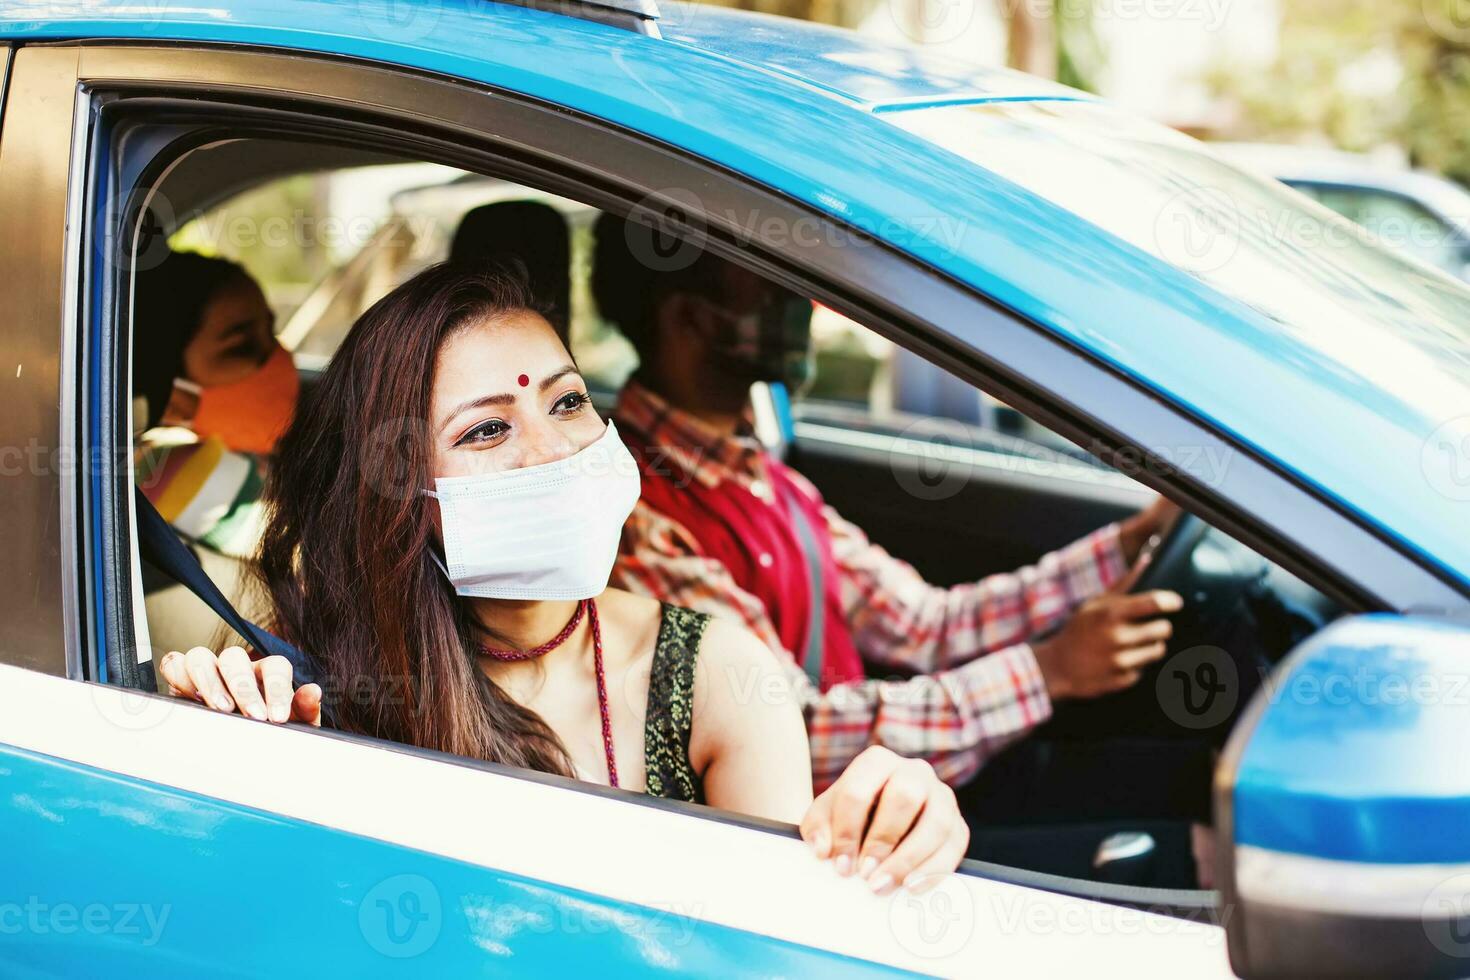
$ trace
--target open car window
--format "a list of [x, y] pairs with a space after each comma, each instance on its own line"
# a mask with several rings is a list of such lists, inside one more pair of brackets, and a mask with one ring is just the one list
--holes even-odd
[[[587, 296], [585, 231], [603, 207], [625, 213], [635, 201], [576, 185], [560, 173], [529, 181], [523, 168], [512, 181], [488, 161], [482, 174], [456, 155], [453, 168], [417, 160], [357, 159], [337, 168], [316, 133], [313, 166], [231, 186], [170, 231], [179, 247], [212, 240], [207, 229], [254, 194], [271, 203], [259, 221], [291, 216], [290, 182], [341, 181], [343, 189], [381, 179], [388, 189], [362, 213], [361, 239], [338, 248], [313, 240], [310, 247], [327, 250], [313, 269], [290, 268], [278, 277], [279, 336], [291, 335], [301, 367], [314, 371], [335, 350], [352, 316], [409, 274], [442, 256], [464, 212], [482, 202], [526, 195], [553, 202], [573, 229], [572, 336], [574, 353], [592, 379], [614, 394], [635, 364], [627, 342], [598, 316]], [[993, 570], [1014, 569], [1065, 538], [1070, 529], [1087, 532], [1138, 507], [1149, 495], [1123, 474], [1082, 461], [1081, 465], [1103, 479], [1053, 481], [1054, 472], [1011, 471], [1009, 479], [991, 480], [972, 471], [957, 483], [960, 492], [933, 493], [924, 452], [910, 452], [934, 444], [922, 430], [908, 431], [904, 440], [821, 439], [800, 397], [786, 450], [789, 465], [810, 479], [843, 516], [939, 586], [964, 583]], [[1031, 822], [1025, 812], [994, 810], [1010, 822], [974, 853], [990, 862], [970, 866], [971, 873], [1003, 878], [1008, 874], [1059, 891], [1113, 900], [1207, 910], [1212, 899], [1200, 894], [1188, 850], [1199, 799], [1167, 799], [1169, 832], [1130, 825], [1119, 830], [1152, 838], [1151, 852], [1170, 851], [1169, 873], [1158, 880], [1166, 895], [1126, 893], [1134, 885], [1099, 875], [1090, 864], [1102, 843], [1115, 835], [1104, 824], [1119, 813], [1068, 812], [1061, 821], [1068, 835], [1085, 823], [1084, 843], [1070, 848], [1077, 874], [1046, 861], [1062, 852], [1050, 841], [1008, 835]], [[881, 359], [898, 350], [927, 349], [924, 334], [899, 311], [843, 301], [839, 287], [850, 290], [832, 255], [802, 255], [800, 277], [782, 271], [751, 242], [747, 252], [722, 240], [710, 242], [751, 270], [788, 286], [800, 282], [803, 293], [831, 311], [846, 310], [822, 329], [828, 351], [857, 350]], [[931, 273], [890, 255], [879, 275], [913, 275], [934, 291], [894, 289], [930, 322], [941, 322], [933, 312], [948, 303], [974, 320], [973, 296], [963, 297]], [[825, 397], [821, 372], [809, 403], [853, 407], [882, 390], [882, 367], [842, 377], [839, 361], [830, 359]], [[996, 386], [984, 396], [1009, 406], [1037, 406], [1037, 395], [1023, 386]], [[1170, 757], [1191, 772], [1208, 774], [1210, 753], [1193, 746]], [[1092, 774], [1105, 772], [1119, 761], [1103, 753], [1084, 764]], [[333, 215], [329, 205], [313, 205], [315, 217], [350, 219], [355, 215]], [[354, 279], [347, 271], [376, 267], [384, 274]], [[1291, 623], [1292, 630], [1316, 628], [1309, 617]], [[1015, 506], [1012, 521], [990, 505]], [[785, 409], [774, 399], [765, 407], [778, 418]], [[1030, 765], [1022, 761], [1012, 771], [1025, 780]], [[898, 679], [903, 671], [879, 668], [878, 674]], [[1137, 839], [1116, 853], [1139, 851]], [[1028, 416], [1036, 434], [1049, 429]], [[996, 767], [997, 780], [1009, 782], [1004, 767]], [[338, 294], [351, 298], [334, 307]], [[997, 340], [996, 357], [1007, 351]]]

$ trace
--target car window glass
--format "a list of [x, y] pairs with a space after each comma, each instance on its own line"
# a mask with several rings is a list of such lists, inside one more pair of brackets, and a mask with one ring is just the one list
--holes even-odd
[[[1426, 408], [1434, 417], [1452, 418], [1462, 413], [1465, 385], [1470, 382], [1470, 291], [1370, 242], [1362, 230], [1307, 202], [1276, 181], [1245, 172], [1213, 156], [1188, 137], [1104, 105], [1079, 102], [1007, 102], [895, 112], [886, 118], [1041, 196], [1236, 299], [1283, 326], [1324, 360]], [[1404, 340], [1421, 350], [1424, 370], [1413, 374], [1399, 371]]]
[[[1149, 496], [1126, 474], [1107, 467], [1014, 410], [831, 309], [813, 307], [814, 377], [796, 399], [788, 464], [814, 484], [841, 517], [936, 586], [963, 585], [995, 572], [1009, 572], [1135, 511]], [[174, 247], [234, 258], [259, 280], [275, 314], [277, 335], [303, 368], [324, 366], [359, 313], [418, 270], [447, 256], [465, 214], [485, 203], [528, 198], [546, 201], [566, 217], [571, 229], [571, 331], [574, 352], [597, 397], [620, 386], [636, 363], [630, 345], [593, 307], [589, 281], [595, 208], [505, 181], [429, 164], [402, 162], [273, 175], [206, 208], [171, 235]], [[1113, 833], [1146, 833], [1158, 846], [1152, 881], [1162, 887], [1188, 887], [1197, 880], [1190, 848], [1192, 810], [1161, 800], [1158, 820], [1144, 821], [1091, 811], [1087, 801], [1103, 796], [1117, 768], [1135, 763], [1123, 731], [1110, 750], [1098, 745], [1045, 771], [1081, 768], [1064, 782], [1055, 828], [1035, 828], [1023, 792], [1051, 755], [1054, 740], [1037, 737], [972, 789], [974, 811], [994, 813], [981, 854], [1002, 864], [1105, 881], [1134, 870], [1116, 867], [1098, 873], [1087, 863]], [[189, 533], [209, 574], [247, 617], [268, 619], [248, 595], [246, 566], [261, 529], [258, 515]], [[157, 649], [188, 649], [219, 629], [218, 619], [176, 584], [145, 581], [146, 620]], [[248, 469], [235, 471], [220, 513], [243, 514], [240, 487], [258, 487]], [[1206, 785], [1210, 755], [1197, 752], [1168, 762]], [[874, 665], [874, 675], [902, 683], [906, 667]], [[184, 510], [182, 519], [197, 520], [204, 509]]]
[[995, 451], [1050, 457], [1058, 453], [1088, 464], [1102, 465], [1092, 455], [994, 397], [826, 306], [815, 304], [812, 322], [814, 376], [792, 401], [796, 420], [833, 425], [951, 444], [984, 445]]
[[1310, 195], [1329, 208], [1367, 229], [1377, 241], [1458, 276], [1465, 265], [1464, 250], [1453, 228], [1422, 205], [1403, 196], [1370, 188], [1323, 185], [1306, 185], [1297, 189], [1310, 189]]
[[533, 188], [432, 163], [408, 162], [373, 166], [347, 167], [277, 178], [225, 199], [183, 225], [169, 237], [172, 248], [228, 258], [246, 266], [260, 283], [277, 317], [278, 336], [303, 369], [320, 369], [328, 361], [357, 317], [388, 291], [427, 266], [447, 258], [455, 231], [466, 214], [479, 206], [505, 200], [536, 200], [551, 204], [567, 218], [571, 228], [572, 263], [571, 336], [588, 381], [604, 391], [614, 391], [632, 369], [635, 357], [625, 339], [597, 316], [589, 294], [591, 227], [598, 210]]

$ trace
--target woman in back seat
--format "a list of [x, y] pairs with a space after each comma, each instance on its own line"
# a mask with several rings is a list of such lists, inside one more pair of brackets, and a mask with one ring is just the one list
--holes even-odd
[[[876, 892], [930, 885], [962, 859], [969, 835], [951, 792], [925, 763], [870, 747], [814, 802], [804, 722], [770, 650], [743, 627], [607, 587], [623, 524], [639, 496], [639, 470], [613, 428], [598, 417], [567, 348], [537, 307], [523, 273], [448, 265], [428, 269], [377, 303], [354, 326], [280, 443], [265, 489], [270, 516], [260, 553], [260, 574], [272, 605], [273, 629], [317, 661], [340, 728], [408, 744], [802, 824], [803, 837], [842, 874], [860, 873]], [[312, 683], [293, 691], [290, 664], [280, 656], [254, 661], [237, 646], [218, 653], [199, 647], [166, 655], [159, 668], [174, 694], [263, 720], [321, 723], [322, 687]]]
[[236, 263], [192, 253], [170, 253], [160, 265], [139, 273], [135, 306], [134, 421], [138, 428], [137, 483], [168, 522], [191, 539], [227, 556], [248, 557], [257, 547], [261, 527], [259, 503], [267, 458], [294, 412], [300, 381], [289, 353], [275, 340], [273, 315], [258, 284]]

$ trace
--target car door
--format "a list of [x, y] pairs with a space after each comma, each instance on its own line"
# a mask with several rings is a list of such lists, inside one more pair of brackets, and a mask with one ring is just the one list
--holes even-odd
[[[691, 164], [661, 148], [518, 100], [388, 67], [239, 49], [62, 45], [21, 49], [12, 70], [0, 158], [0, 195], [31, 232], [27, 242], [3, 245], [18, 368], [4, 424], [12, 445], [33, 445], [41, 463], [7, 485], [4, 558], [17, 573], [0, 599], [0, 765], [6, 791], [0, 814], [7, 849], [0, 921], [5, 972], [16, 975], [345, 973], [450, 975], [583, 967], [612, 972], [805, 972], [1080, 973], [1095, 966], [1101, 943], [1125, 935], [1127, 969], [1139, 975], [1225, 974], [1221, 935], [1208, 896], [1159, 897], [1120, 890], [1105, 903], [1065, 884], [977, 867], [947, 880], [926, 899], [878, 899], [812, 860], [792, 828], [339, 734], [256, 723], [155, 695], [147, 687], [150, 651], [141, 610], [128, 449], [128, 257], [148, 231], [137, 194], [183, 144], [240, 131], [334, 135], [461, 161], [475, 148], [502, 150], [497, 167], [568, 188], [568, 160], [589, 171], [612, 141], [689, 181]], [[168, 125], [125, 131], [123, 120], [154, 120], [168, 114]]]

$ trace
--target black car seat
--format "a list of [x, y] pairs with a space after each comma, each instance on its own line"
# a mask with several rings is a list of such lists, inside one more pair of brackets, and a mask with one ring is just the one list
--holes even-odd
[[450, 260], [458, 262], [484, 262], [488, 264], [521, 263], [527, 272], [534, 295], [547, 306], [547, 318], [566, 341], [568, 335], [570, 311], [571, 252], [567, 219], [551, 205], [532, 200], [512, 200], [483, 205], [468, 212], [461, 220], [451, 245]]

